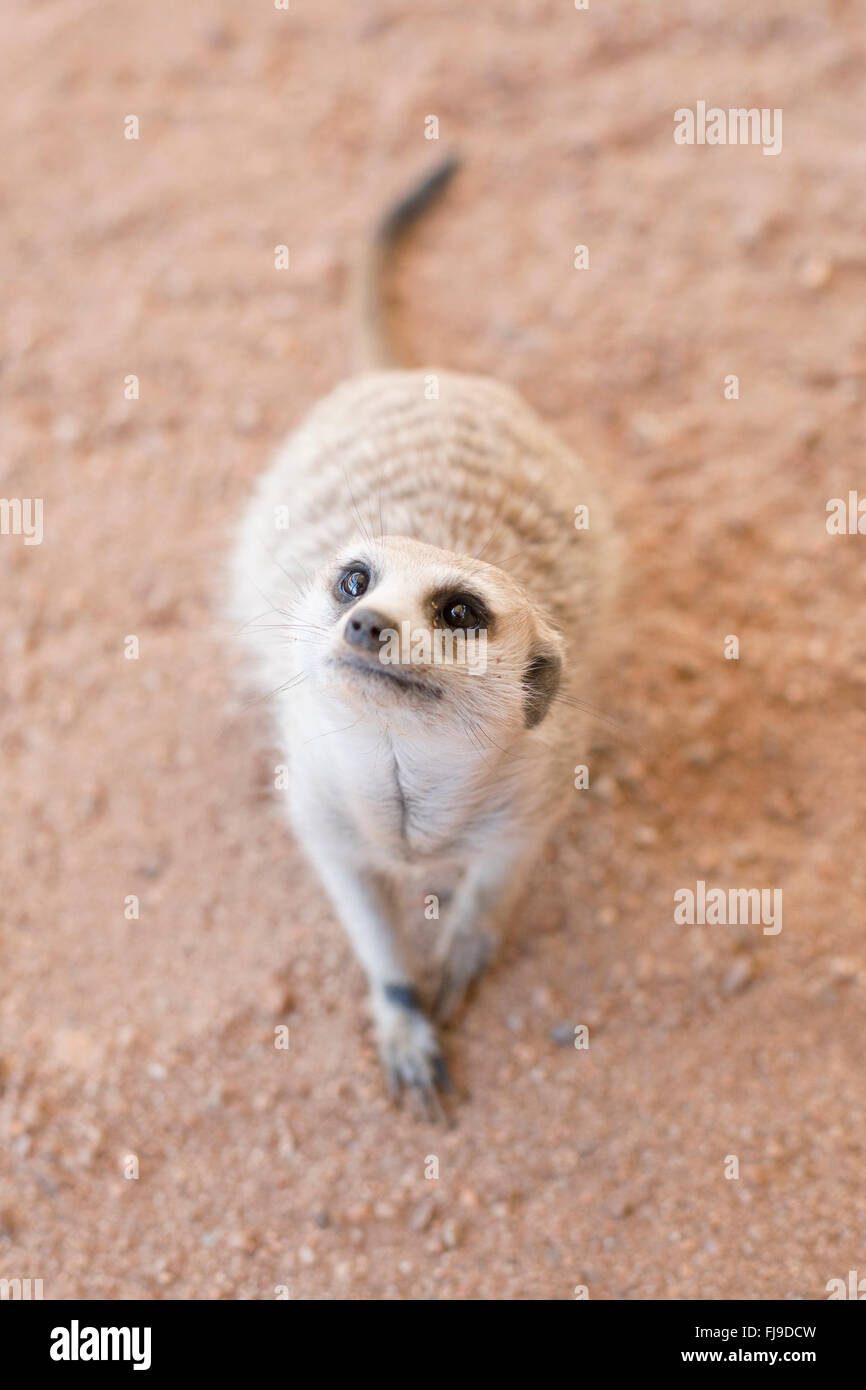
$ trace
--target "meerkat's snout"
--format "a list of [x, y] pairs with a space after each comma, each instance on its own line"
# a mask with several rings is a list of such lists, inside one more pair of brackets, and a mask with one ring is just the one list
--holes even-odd
[[396, 629], [393, 621], [372, 608], [362, 608], [348, 617], [343, 630], [344, 640], [352, 647], [363, 651], [380, 653], [383, 649], [382, 639], [383, 635]]

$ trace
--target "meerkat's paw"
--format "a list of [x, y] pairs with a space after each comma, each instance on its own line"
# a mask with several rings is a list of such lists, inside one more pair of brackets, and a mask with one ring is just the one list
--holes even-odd
[[374, 996], [373, 1007], [378, 1048], [392, 1096], [399, 1097], [404, 1089], [411, 1089], [418, 1095], [429, 1118], [443, 1118], [437, 1092], [451, 1090], [451, 1083], [435, 1030], [420, 1007], [414, 989], [404, 985], [388, 985], [383, 996]]
[[491, 933], [479, 930], [463, 931], [457, 930], [446, 939], [439, 960], [440, 978], [434, 1006], [434, 1014], [437, 1019], [444, 1020], [449, 1018], [456, 1012], [472, 987], [483, 975], [495, 951], [496, 939]]

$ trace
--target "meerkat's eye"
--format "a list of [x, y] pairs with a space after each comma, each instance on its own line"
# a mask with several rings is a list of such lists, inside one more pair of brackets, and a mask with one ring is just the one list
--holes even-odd
[[365, 592], [369, 584], [369, 572], [365, 569], [354, 565], [344, 573], [339, 580], [337, 586], [338, 595], [344, 599], [351, 600], [358, 598]]
[[482, 626], [484, 619], [479, 607], [466, 596], [457, 594], [449, 596], [441, 606], [440, 611], [441, 618], [448, 627], [454, 629], [474, 629]]

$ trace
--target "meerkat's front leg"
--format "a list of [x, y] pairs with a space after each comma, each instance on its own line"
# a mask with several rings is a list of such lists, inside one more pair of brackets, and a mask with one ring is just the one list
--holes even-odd
[[483, 975], [498, 945], [499, 928], [513, 909], [527, 885], [527, 873], [532, 860], [525, 843], [519, 845], [505, 839], [497, 844], [491, 844], [465, 872], [455, 895], [436, 954], [440, 975], [434, 1010], [435, 1016], [442, 1020], [451, 1017], [461, 1004], [467, 992]]
[[306, 810], [303, 816], [294, 815], [297, 833], [328, 894], [367, 976], [378, 1048], [391, 1091], [397, 1095], [404, 1086], [417, 1090], [428, 1110], [435, 1110], [435, 1091], [451, 1086], [435, 1030], [426, 1016], [396, 935], [394, 893], [388, 881], [363, 863], [363, 850], [351, 848], [350, 833], [338, 834], [332, 821], [324, 823]]

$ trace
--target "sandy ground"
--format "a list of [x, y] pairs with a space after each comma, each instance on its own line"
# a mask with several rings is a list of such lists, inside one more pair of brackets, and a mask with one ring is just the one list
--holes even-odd
[[[866, 17], [856, 4], [768, 0], [751, 10], [712, 3], [457, 3], [243, 5], [9, 0], [0, 48], [3, 93], [3, 496], [44, 498], [44, 543], [0, 535], [3, 616], [0, 1276], [43, 1278], [46, 1298], [271, 1298], [280, 1284], [294, 1297], [569, 1299], [579, 1283], [598, 1299], [823, 1298], [827, 1279], [866, 1269], [864, 1131], [866, 538], [827, 535], [825, 501], [865, 486], [864, 449], [866, 148], [862, 135]], [[277, 813], [265, 709], [243, 703], [216, 614], [229, 535], [252, 481], [280, 437], [347, 367], [346, 275], [362, 232], [382, 203], [450, 142], [467, 160], [458, 182], [403, 255], [396, 280], [401, 326], [418, 359], [501, 375], [520, 388], [603, 477], [628, 554], [615, 668], [596, 700], [619, 724], [598, 723], [591, 786], [537, 874], [530, 911], [447, 1046], [460, 1091], [449, 1130], [389, 1107], [364, 1018], [361, 973]], [[784, 109], [784, 152], [674, 145], [673, 110], [697, 101]], [[784, 928], [674, 925], [673, 893], [696, 883], [783, 889]], [[426, 115], [439, 116], [440, 146], [423, 139]], [[575, 244], [590, 246], [590, 270], [572, 268]], [[589, 1050], [569, 1045], [576, 1024], [590, 1026]], [[273, 247], [286, 243], [292, 269], [275, 271]], [[126, 115], [139, 115], [140, 139], [122, 138]], [[290, 1050], [274, 1049], [277, 1025], [290, 1026]], [[739, 636], [740, 660], [724, 659], [726, 635]], [[139, 376], [140, 399], [123, 399], [127, 375]]]

